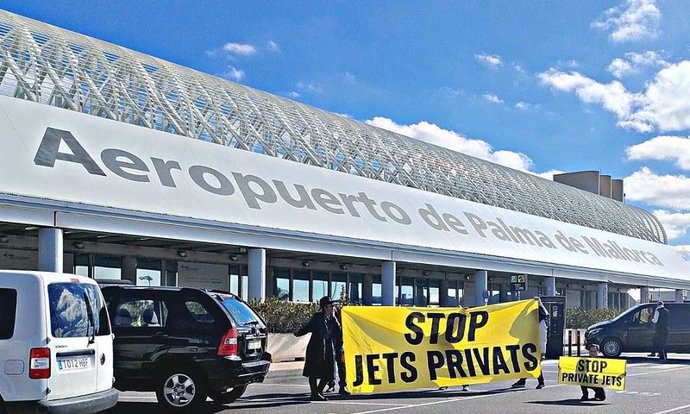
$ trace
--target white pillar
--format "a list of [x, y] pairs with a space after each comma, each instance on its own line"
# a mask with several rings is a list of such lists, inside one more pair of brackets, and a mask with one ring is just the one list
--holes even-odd
[[258, 300], [262, 302], [265, 300], [266, 284], [266, 253], [265, 249], [257, 248], [248, 249], [248, 300]]
[[381, 267], [381, 280], [382, 284], [381, 289], [382, 301], [382, 305], [387, 306], [395, 306], [395, 286], [396, 266], [396, 262], [392, 261], [383, 261]]
[[47, 271], [61, 273], [63, 272], [63, 231], [59, 228], [39, 228], [38, 253], [38, 271]]
[[608, 282], [602, 282], [597, 285], [596, 302], [596, 309], [603, 309], [608, 308]]
[[647, 303], [649, 302], [650, 294], [650, 288], [648, 287], [641, 287], [640, 290], [640, 303]]
[[555, 296], [556, 294], [556, 278], [554, 277], [546, 277], [545, 280], [545, 295], [548, 296]]
[[483, 296], [485, 290], [487, 290], [488, 284], [488, 271], [483, 270], [475, 271], [474, 278], [474, 306], [481, 306], [485, 305], [485, 302]]
[[675, 301], [678, 302], [682, 302], [684, 301], [685, 291], [681, 289], [676, 289], [675, 292]]

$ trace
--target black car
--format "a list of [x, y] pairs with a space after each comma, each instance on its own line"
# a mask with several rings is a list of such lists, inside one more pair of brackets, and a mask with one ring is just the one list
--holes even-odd
[[196, 411], [209, 397], [217, 403], [223, 404], [232, 402], [242, 395], [250, 383], [263, 381], [269, 369], [271, 357], [267, 352], [267, 331], [265, 323], [249, 305], [231, 293], [179, 287], [141, 287], [123, 286], [103, 286], [102, 292], [108, 305], [114, 336], [114, 363], [115, 387], [120, 390], [155, 391], [159, 403], [172, 411]]
[[[656, 304], [652, 303], [645, 303], [633, 307], [612, 320], [598, 323], [591, 326], [587, 329], [585, 336], [586, 342], [598, 344], [603, 354], [607, 357], [617, 357], [623, 352], [655, 352], [654, 346], [656, 335], [655, 326], [652, 320]], [[669, 311], [669, 331], [666, 348], [667, 352], [690, 353], [690, 303], [668, 303], [664, 305]]]

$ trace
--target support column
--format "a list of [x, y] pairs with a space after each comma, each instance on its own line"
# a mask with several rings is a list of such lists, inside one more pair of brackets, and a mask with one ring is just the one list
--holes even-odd
[[484, 291], [487, 290], [488, 284], [488, 271], [480, 270], [475, 272], [474, 277], [474, 306], [484, 306], [485, 302], [483, 296]]
[[121, 277], [123, 280], [127, 280], [131, 281], [135, 285], [150, 286], [150, 280], [143, 280], [138, 283], [137, 276], [137, 260], [135, 256], [124, 256], [122, 260], [122, 272]]
[[442, 307], [454, 306], [456, 305], [452, 305], [450, 299], [448, 295], [449, 284], [448, 280], [444, 279], [442, 279], [441, 281], [440, 279], [439, 298], [439, 305]]
[[396, 266], [396, 262], [392, 261], [383, 261], [381, 267], [381, 280], [382, 284], [381, 288], [382, 300], [382, 305], [387, 306], [395, 306], [395, 286]]
[[501, 283], [499, 286], [499, 303], [503, 303], [508, 302], [508, 295], [509, 285], [508, 285]]
[[602, 282], [597, 285], [596, 302], [596, 309], [603, 309], [608, 308], [608, 282]]
[[266, 253], [265, 249], [257, 248], [248, 249], [248, 300], [257, 300], [261, 302], [265, 301], [266, 283]]
[[682, 302], [684, 301], [685, 291], [681, 289], [676, 289], [675, 292], [675, 301], [678, 302]]
[[63, 272], [63, 231], [59, 228], [39, 228], [38, 251], [38, 270], [61, 273]]
[[649, 302], [650, 294], [650, 288], [648, 287], [641, 287], [640, 290], [640, 303], [647, 303]]
[[373, 275], [369, 274], [364, 274], [363, 278], [362, 289], [362, 304], [366, 306], [371, 306], [373, 303]]
[[544, 281], [545, 283], [545, 296], [555, 296], [556, 294], [556, 278], [554, 277], [546, 277]]

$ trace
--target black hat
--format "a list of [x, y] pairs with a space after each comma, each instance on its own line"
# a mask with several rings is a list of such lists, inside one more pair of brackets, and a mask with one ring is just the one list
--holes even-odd
[[331, 305], [335, 302], [328, 296], [323, 296], [319, 301], [319, 306], [322, 310], [325, 306], [330, 305]]

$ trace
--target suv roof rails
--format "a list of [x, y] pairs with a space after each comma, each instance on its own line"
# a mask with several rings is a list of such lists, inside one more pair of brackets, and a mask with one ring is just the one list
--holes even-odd
[[134, 285], [132, 281], [125, 279], [95, 279], [93, 280], [101, 286], [113, 285], [126, 286], [132, 286]]

